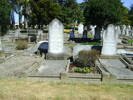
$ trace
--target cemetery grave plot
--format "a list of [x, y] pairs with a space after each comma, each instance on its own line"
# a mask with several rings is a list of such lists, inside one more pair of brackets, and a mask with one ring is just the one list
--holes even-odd
[[115, 82], [120, 81], [118, 82], [122, 82], [126, 81], [124, 82], [132, 81], [133, 79], [133, 71], [131, 71], [131, 70], [127, 68], [127, 66], [124, 62], [122, 58], [116, 57], [117, 58], [113, 57], [108, 58], [107, 59], [105, 58], [100, 58], [99, 60], [101, 64], [102, 66], [103, 64], [104, 69], [108, 72], [110, 73], [111, 77], [117, 81]]
[[[66, 68], [66, 73], [65, 73], [68, 78], [74, 80], [72, 79], [78, 80], [85, 81], [83, 80], [90, 81], [88, 80], [95, 81], [102, 81], [102, 73], [98, 66], [95, 64], [94, 64], [95, 62], [93, 58], [92, 57], [91, 62], [89, 60], [89, 63], [86, 63], [86, 61], [83, 62], [87, 65], [84, 65], [81, 61], [80, 63], [79, 59], [77, 59], [74, 61], [70, 62]], [[94, 52], [96, 51], [90, 51], [90, 53]], [[95, 55], [89, 55], [91, 56], [90, 58]], [[88, 57], [87, 59], [89, 59]], [[61, 77], [63, 77], [62, 75]], [[85, 55], [84, 56], [85, 58]], [[90, 65], [92, 66], [89, 66]]]
[[129, 69], [133, 71], [133, 55], [123, 55], [122, 54], [121, 59], [127, 67]]
[[27, 74], [33, 73], [35, 71], [42, 61], [43, 60], [39, 57], [33, 56], [27, 56], [17, 55], [13, 55], [15, 56], [11, 56], [5, 59], [3, 63], [0, 63], [0, 77], [24, 77], [29, 75]]

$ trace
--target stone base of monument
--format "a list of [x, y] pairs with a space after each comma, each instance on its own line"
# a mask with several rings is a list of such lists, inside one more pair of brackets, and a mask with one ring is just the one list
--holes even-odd
[[68, 54], [64, 53], [58, 54], [48, 53], [46, 59], [49, 60], [68, 60], [66, 59], [70, 56]]
[[120, 55], [115, 55], [109, 56], [105, 55], [101, 55], [100, 58], [103, 59], [113, 59], [120, 58]]

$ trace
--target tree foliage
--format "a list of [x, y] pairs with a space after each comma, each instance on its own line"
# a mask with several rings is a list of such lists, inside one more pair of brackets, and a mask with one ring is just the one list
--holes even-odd
[[86, 3], [86, 7], [84, 12], [85, 20], [87, 23], [85, 24], [90, 24], [99, 26], [103, 27], [101, 26], [105, 26], [109, 24], [117, 24], [121, 22], [122, 20], [122, 18], [124, 14], [123, 10], [125, 9], [122, 4], [120, 0], [88, 0], [90, 1]]
[[0, 3], [0, 35], [3, 35], [7, 32], [9, 24], [10, 24], [10, 12], [11, 10], [10, 5], [8, 1], [9, 0], [1, 0]]
[[123, 9], [124, 15], [123, 15], [121, 24], [124, 25], [130, 25], [131, 23], [130, 19], [129, 18], [129, 12], [128, 8], [124, 7], [126, 9]]
[[129, 19], [131, 22], [132, 27], [133, 25], [133, 3], [129, 11]]
[[64, 3], [63, 7], [62, 5], [62, 10], [61, 19], [59, 19], [63, 22], [68, 24], [69, 23], [75, 23], [76, 21], [81, 22], [82, 22], [84, 17], [83, 16], [83, 12], [80, 7], [80, 5], [75, 1], [77, 0], [66, 0]]
[[30, 16], [30, 18], [31, 24], [35, 25], [38, 24], [36, 25], [41, 25], [48, 24], [52, 19], [57, 18], [58, 18], [61, 12], [61, 9], [58, 3], [56, 3], [51, 0], [31, 0], [30, 2], [31, 8], [31, 12], [32, 12]]

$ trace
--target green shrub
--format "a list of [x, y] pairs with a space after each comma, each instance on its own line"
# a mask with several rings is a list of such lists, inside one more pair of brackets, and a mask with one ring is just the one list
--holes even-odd
[[[67, 25], [63, 28], [66, 29], [72, 29], [74, 27], [70, 25]], [[78, 27], [75, 27], [75, 30], [78, 30]]]
[[95, 62], [98, 58], [100, 54], [100, 52], [96, 50], [87, 51], [83, 50], [84, 51], [80, 51], [78, 55], [78, 59], [76, 59], [74, 63], [77, 65], [75, 66], [82, 67], [84, 68], [85, 67], [95, 67]]
[[28, 42], [23, 40], [18, 40], [16, 43], [16, 49], [19, 50], [23, 50], [28, 48]]
[[76, 67], [74, 68], [74, 72], [83, 73], [88, 73], [92, 72], [92, 69], [87, 67], [84, 68]]
[[128, 40], [128, 43], [133, 43], [133, 40]]

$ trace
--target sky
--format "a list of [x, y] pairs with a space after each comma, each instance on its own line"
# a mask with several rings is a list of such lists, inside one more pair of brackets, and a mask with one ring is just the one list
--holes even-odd
[[[133, 0], [120, 0], [123, 2], [124, 6], [128, 7], [129, 9], [133, 3]], [[82, 0], [77, 0], [77, 2], [81, 3], [82, 2], [84, 1]]]

